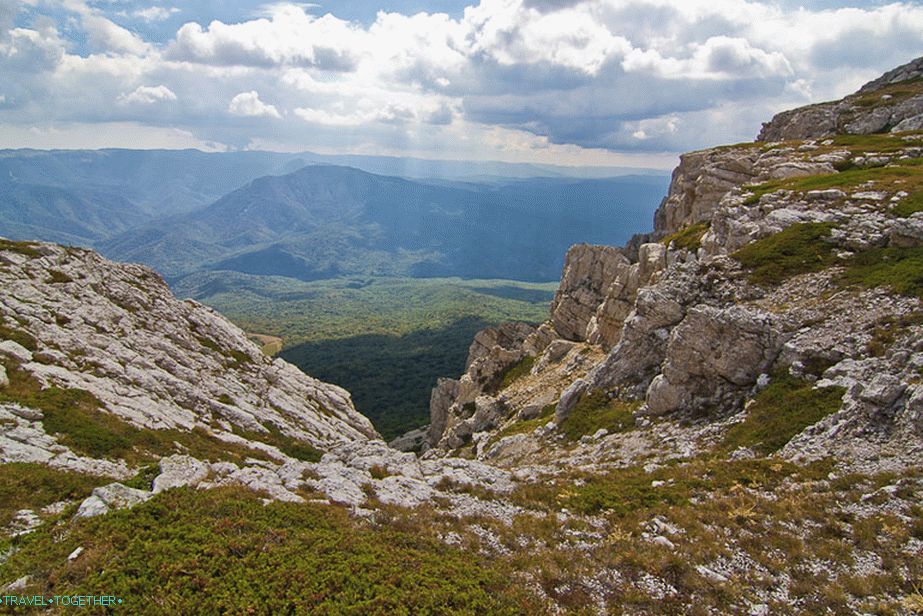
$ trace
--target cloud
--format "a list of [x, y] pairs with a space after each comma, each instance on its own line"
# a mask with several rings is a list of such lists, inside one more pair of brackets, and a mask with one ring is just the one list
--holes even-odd
[[88, 40], [91, 46], [103, 51], [141, 55], [149, 50], [149, 45], [142, 40], [139, 36], [120, 26], [108, 19], [98, 15], [93, 14], [82, 17], [82, 25], [87, 34]]
[[229, 112], [234, 115], [252, 117], [269, 117], [279, 119], [283, 118], [274, 105], [263, 103], [260, 99], [257, 91], [250, 91], [237, 94], [231, 101], [228, 108]]
[[175, 93], [167, 87], [162, 84], [157, 86], [140, 86], [130, 93], [120, 95], [118, 99], [120, 103], [129, 104], [137, 104], [148, 105], [160, 102], [169, 101], [176, 101], [177, 97]]
[[258, 67], [269, 67], [290, 65], [316, 67], [326, 70], [347, 71], [354, 67], [355, 62], [350, 53], [350, 41], [360, 34], [352, 25], [329, 14], [319, 18], [306, 14], [302, 8], [292, 5], [278, 5], [271, 8], [271, 18], [262, 18], [238, 24], [226, 24], [213, 20], [205, 30], [198, 23], [187, 23], [180, 28], [173, 43], [166, 51], [167, 58], [174, 60], [227, 66], [236, 65]]
[[[33, 2], [26, 8], [0, 0], [0, 80], [7, 103], [0, 109], [0, 123], [25, 126], [44, 123], [132, 123], [185, 130], [203, 141], [235, 145], [262, 144], [333, 151], [381, 152], [521, 159], [609, 160], [621, 152], [641, 160], [667, 160], [675, 152], [752, 138], [772, 113], [810, 102], [838, 97], [923, 51], [923, 6], [908, 2], [859, 7], [785, 9], [789, 3], [753, 0], [477, 0], [458, 17], [420, 12], [412, 15], [383, 11], [363, 25], [330, 14], [319, 16], [313, 6], [282, 2], [263, 5], [251, 13], [225, 11], [223, 19], [191, 21], [174, 30], [169, 24], [177, 9], [157, 3], [67, 0]], [[150, 23], [137, 32], [120, 25], [139, 18]], [[274, 122], [242, 122], [240, 117], [271, 118]], [[203, 15], [181, 4], [187, 15]]]
[[168, 8], [157, 6], [153, 6], [140, 9], [133, 11], [132, 15], [147, 22], [152, 22], [163, 21], [170, 18], [173, 15], [181, 12], [179, 8], [173, 7]]

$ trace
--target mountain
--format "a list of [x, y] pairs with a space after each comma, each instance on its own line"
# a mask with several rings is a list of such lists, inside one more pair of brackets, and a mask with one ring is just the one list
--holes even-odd
[[914, 614], [923, 609], [923, 507], [923, 131], [903, 129], [923, 120], [923, 58], [862, 89], [862, 104], [831, 102], [828, 130], [790, 120], [812, 109], [778, 115], [770, 125], [785, 128], [785, 141], [763, 140], [684, 154], [650, 233], [617, 247], [582, 244], [571, 247], [546, 323], [509, 323], [476, 333], [463, 375], [441, 381], [433, 392], [425, 452], [418, 456], [388, 448], [353, 410], [345, 392], [300, 374], [283, 361], [264, 358], [240, 331], [206, 308], [173, 299], [162, 280], [143, 266], [114, 264], [84, 250], [34, 243], [0, 242], [0, 363], [0, 528], [0, 574], [6, 606], [103, 589], [132, 613], [211, 612], [582, 614]]
[[488, 162], [442, 161], [392, 157], [319, 155], [309, 152], [293, 154], [255, 151], [207, 153], [195, 150], [142, 150], [104, 149], [100, 150], [0, 150], [0, 235], [18, 240], [34, 239], [70, 243], [87, 247], [148, 222], [197, 210], [260, 177], [294, 172], [306, 165], [332, 163], [349, 165], [369, 172], [475, 185], [505, 183], [514, 178], [549, 176], [561, 178], [589, 178], [633, 174], [646, 178], [663, 176], [655, 170], [602, 167], [577, 168]]
[[260, 178], [203, 209], [133, 230], [100, 244], [101, 251], [115, 259], [148, 263], [172, 279], [200, 270], [228, 270], [250, 274], [277, 275], [307, 280], [353, 275], [455, 276], [533, 280], [552, 280], [560, 271], [560, 255], [573, 241], [623, 241], [649, 217], [664, 190], [659, 178], [630, 177], [601, 180], [525, 180], [496, 186], [470, 185], [463, 188], [375, 175], [345, 166], [308, 166], [288, 175]]

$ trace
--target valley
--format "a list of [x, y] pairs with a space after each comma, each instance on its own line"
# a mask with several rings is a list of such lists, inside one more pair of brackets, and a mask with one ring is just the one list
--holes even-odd
[[349, 390], [358, 409], [370, 418], [386, 440], [428, 423], [430, 393], [438, 378], [462, 372], [473, 335], [483, 328], [508, 321], [539, 322], [544, 319], [558, 284], [492, 280], [385, 278], [358, 278], [307, 282], [281, 277], [252, 276], [233, 272], [213, 272], [188, 276], [173, 285], [178, 297], [191, 297], [214, 308], [246, 330], [281, 338], [284, 347], [273, 351], [308, 373]]

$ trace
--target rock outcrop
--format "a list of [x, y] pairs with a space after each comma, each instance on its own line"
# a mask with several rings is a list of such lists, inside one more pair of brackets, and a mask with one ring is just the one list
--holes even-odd
[[[850, 285], [841, 273], [857, 253], [867, 259], [882, 257], [880, 250], [916, 250], [923, 242], [923, 214], [905, 205], [919, 196], [916, 180], [923, 151], [923, 136], [914, 132], [923, 116], [923, 58], [884, 75], [841, 101], [785, 112], [764, 127], [758, 142], [687, 153], [674, 172], [669, 192], [655, 215], [653, 233], [621, 249], [581, 245], [568, 251], [560, 287], [550, 309], [549, 319], [527, 338], [520, 350], [535, 360], [523, 380], [502, 391], [477, 391], [466, 416], [490, 417], [467, 426], [463, 439], [453, 437], [452, 426], [467, 421], [460, 408], [446, 404], [458, 395], [454, 383], [443, 380], [434, 392], [429, 441], [438, 450], [456, 449], [471, 441], [473, 455], [494, 461], [556, 455], [546, 443], [562, 437], [559, 430], [582, 401], [607, 399], [634, 406], [636, 423], [653, 416], [668, 421], [706, 418], [715, 425], [742, 412], [781, 373], [846, 390], [840, 410], [804, 430], [783, 451], [784, 456], [844, 456], [855, 461], [889, 452], [906, 465], [921, 453], [919, 378], [905, 366], [923, 362], [917, 342], [923, 335], [919, 292], [889, 288], [887, 282]], [[816, 230], [817, 265], [778, 265], [797, 269], [791, 274], [780, 272], [770, 283], [756, 278], [738, 250], [792, 228]], [[547, 425], [524, 431], [516, 426], [537, 417], [549, 403], [555, 407]], [[840, 134], [887, 133], [888, 138], [827, 138]], [[780, 262], [797, 247], [767, 248]], [[575, 362], [580, 353], [597, 358], [589, 366]]]
[[909, 131], [923, 129], [923, 85], [919, 81], [923, 74], [923, 59], [919, 58], [895, 69], [862, 87], [858, 92], [839, 101], [819, 104], [780, 113], [763, 126], [757, 140], [766, 142], [813, 139], [840, 134], [865, 134]]
[[112, 263], [91, 251], [37, 243], [22, 244], [0, 240], [0, 316], [8, 339], [0, 342], [0, 356], [8, 371], [15, 366], [45, 386], [84, 390], [98, 400], [104, 410], [141, 429], [197, 429], [231, 432], [233, 428], [260, 434], [273, 430], [320, 447], [350, 440], [374, 438], [377, 434], [369, 421], [354, 409], [347, 391], [311, 378], [283, 360], [266, 358], [244, 332], [210, 309], [191, 300], [177, 301], [159, 275], [144, 266]]

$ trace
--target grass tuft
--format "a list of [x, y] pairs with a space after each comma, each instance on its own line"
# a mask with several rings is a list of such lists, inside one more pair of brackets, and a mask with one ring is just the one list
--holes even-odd
[[750, 243], [731, 255], [750, 271], [749, 279], [752, 283], [764, 285], [777, 284], [795, 275], [823, 270], [837, 262], [833, 244], [827, 241], [833, 227], [833, 223], [798, 223], [790, 226], [778, 233]]
[[769, 385], [756, 396], [754, 403], [750, 406], [745, 420], [729, 429], [722, 444], [729, 450], [746, 446], [766, 456], [780, 449], [792, 438], [808, 427], [830, 414], [839, 410], [845, 389], [838, 387], [814, 389], [811, 382], [794, 378], [785, 372], [777, 372]]
[[[486, 558], [449, 547], [417, 529], [371, 528], [354, 521], [341, 508], [274, 502], [264, 506], [257, 495], [239, 487], [199, 491], [182, 488], [165, 492], [136, 507], [73, 523], [65, 534], [43, 529], [27, 539], [0, 569], [0, 579], [15, 579], [28, 573], [34, 579], [29, 594], [85, 594], [86, 589], [100, 589], [125, 599], [122, 608], [132, 614], [160, 614], [202, 607], [202, 597], [208, 597], [207, 613], [326, 614], [501, 614], [542, 613], [541, 606], [524, 593], [511, 588], [509, 572]], [[72, 563], [66, 556], [79, 545], [85, 548], [80, 558]]]
[[923, 298], [923, 246], [907, 248], [896, 247], [868, 250], [856, 254], [851, 258], [841, 279], [843, 283], [860, 285], [867, 288], [886, 287], [899, 294], [914, 297]]
[[569, 440], [577, 440], [582, 436], [592, 434], [605, 427], [610, 433], [625, 432], [635, 427], [634, 413], [642, 404], [638, 401], [625, 401], [609, 398], [606, 392], [599, 391], [583, 395], [571, 411], [567, 418], [562, 421], [560, 429]]
[[672, 244], [675, 249], [684, 249], [696, 252], [701, 245], [701, 239], [707, 231], [709, 227], [709, 223], [703, 222], [688, 226], [662, 239], [661, 243], [668, 247]]
[[535, 357], [527, 355], [518, 362], [505, 371], [503, 375], [500, 387], [501, 390], [508, 387], [518, 380], [528, 375], [533, 367], [535, 361]]

